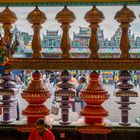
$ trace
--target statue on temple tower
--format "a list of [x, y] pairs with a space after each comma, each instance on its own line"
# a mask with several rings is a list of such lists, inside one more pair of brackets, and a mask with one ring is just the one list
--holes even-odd
[[2, 37], [0, 33], [0, 62], [4, 62], [6, 54], [5, 53], [7, 49], [4, 43], [4, 39]]
[[9, 34], [9, 39], [8, 43], [5, 43], [4, 39], [0, 34], [0, 53], [1, 63], [3, 59], [4, 62], [4, 58], [11, 58], [13, 56], [17, 49], [19, 45], [19, 43], [17, 39], [17, 37], [16, 35], [14, 41], [13, 38], [13, 33], [9, 32], [8, 36]]

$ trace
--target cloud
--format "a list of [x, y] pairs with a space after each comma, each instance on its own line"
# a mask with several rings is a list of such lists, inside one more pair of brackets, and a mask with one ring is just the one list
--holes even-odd
[[132, 23], [130, 28], [133, 34], [134, 32], [135, 36], [140, 36], [140, 22], [135, 22], [133, 23]]
[[[102, 11], [105, 17], [105, 19], [100, 25], [100, 26], [102, 30], [103, 28], [105, 37], [111, 37], [119, 26], [119, 23], [114, 19], [115, 13], [123, 7], [121, 6], [97, 6], [98, 9]], [[42, 25], [41, 34], [46, 33], [46, 30], [60, 30], [61, 33], [61, 30], [60, 23], [58, 23], [55, 19], [56, 14], [64, 8], [62, 7], [39, 7], [39, 9], [45, 13], [47, 17], [47, 21]], [[92, 6], [86, 6], [82, 7], [67, 7], [74, 13], [76, 17], [76, 19], [71, 25], [70, 32], [69, 32], [72, 39], [73, 33], [73, 32], [78, 33], [79, 31], [79, 26], [83, 27], [87, 27], [90, 25], [84, 19], [84, 17], [87, 11], [91, 10]], [[33, 34], [33, 29], [30, 27], [32, 26], [26, 19], [27, 15], [36, 7], [10, 7], [11, 10], [15, 12], [18, 18], [18, 19], [14, 25], [18, 25], [17, 26], [21, 31], [25, 31], [31, 33], [29, 34]], [[140, 6], [129, 6], [130, 9], [133, 10], [136, 16], [136, 19], [131, 25], [132, 32], [140, 36], [140, 25], [139, 12]], [[0, 7], [0, 11], [4, 10], [6, 8]]]
[[105, 23], [107, 24], [103, 24], [99, 27], [104, 30], [104, 37], [107, 38], [111, 38], [112, 36], [115, 32], [119, 26], [118, 25], [114, 26], [108, 23], [109, 24]]

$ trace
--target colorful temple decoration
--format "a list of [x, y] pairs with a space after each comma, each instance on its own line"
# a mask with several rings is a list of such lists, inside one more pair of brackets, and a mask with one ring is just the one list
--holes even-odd
[[[32, 25], [34, 32], [31, 47], [32, 58], [22, 59], [11, 58], [13, 55], [8, 55], [7, 63], [1, 65], [6, 67], [5, 71], [9, 71], [13, 69], [37, 69], [60, 70], [69, 69], [74, 70], [83, 69], [88, 70], [95, 69], [100, 70], [111, 69], [115, 70], [124, 69], [140, 69], [139, 62], [140, 64], [140, 59], [130, 59], [130, 44], [128, 34], [129, 23], [133, 21], [136, 15], [125, 6], [116, 14], [115, 19], [122, 24], [120, 26], [122, 33], [120, 37], [119, 50], [122, 56], [118, 59], [97, 59], [104, 56], [100, 53], [98, 36], [99, 24], [104, 18], [103, 14], [94, 6], [93, 9], [86, 14], [85, 18], [90, 24], [91, 31], [89, 37], [89, 44], [80, 52], [87, 50], [88, 55], [90, 51], [90, 58], [86, 59], [71, 59], [71, 51], [76, 51], [71, 49], [71, 42], [69, 36], [69, 31], [70, 25], [75, 19], [74, 14], [66, 6], [56, 15], [56, 19], [61, 25], [63, 34], [60, 40], [60, 45], [61, 59], [50, 59], [42, 58], [42, 47], [44, 52], [47, 52], [41, 45], [40, 33], [41, 25], [45, 22], [46, 18], [45, 14], [36, 7], [28, 16], [27, 19]], [[139, 140], [139, 126], [127, 127], [123, 127], [113, 124], [110, 126], [104, 125], [104, 117], [108, 116], [108, 111], [106, 111], [102, 105], [109, 97], [108, 92], [103, 88], [98, 75], [96, 71], [91, 72], [89, 81], [86, 85], [80, 92], [81, 99], [85, 101], [86, 105], [80, 112], [80, 115], [84, 117], [84, 122], [88, 124], [99, 124], [97, 125], [93, 125], [79, 124], [80, 120], [73, 125], [65, 126], [64, 125], [70, 124], [69, 118], [70, 98], [76, 96], [73, 84], [70, 82], [71, 76], [69, 72], [65, 70], [61, 74], [61, 81], [56, 85], [57, 89], [54, 96], [58, 97], [56, 101], [60, 103], [61, 113], [61, 118], [60, 125], [56, 125], [54, 124], [52, 129], [54, 132], [56, 139], [68, 139], [66, 140], [75, 139], [119, 139], [130, 139]], [[13, 139], [25, 139], [24, 134], [28, 132], [28, 137], [30, 129], [34, 125], [28, 125], [34, 123], [35, 123], [38, 118], [45, 118], [45, 116], [49, 114], [49, 110], [43, 103], [51, 96], [49, 91], [41, 79], [41, 74], [36, 70], [32, 75], [32, 80], [27, 89], [20, 95], [30, 104], [22, 112], [23, 115], [27, 116], [27, 125], [24, 121], [17, 125], [16, 122], [11, 125], [0, 125], [4, 128], [0, 132], [0, 138], [7, 138], [6, 134]], [[131, 125], [128, 121], [128, 110], [130, 109], [128, 105], [135, 103], [129, 101], [129, 97], [137, 97], [137, 92], [130, 90], [133, 86], [127, 82], [130, 78], [130, 74], [126, 71], [122, 71], [119, 76], [121, 82], [117, 85], [119, 89], [116, 93], [116, 97], [121, 97], [121, 101], [116, 103], [121, 104], [120, 108], [122, 115], [122, 120], [121, 125]], [[3, 109], [3, 122], [11, 122], [10, 114], [9, 112], [11, 105], [15, 100], [13, 96], [15, 94], [13, 89], [15, 85], [9, 75], [4, 74], [0, 92], [2, 95], [3, 99], [1, 100]], [[6, 6], [6, 10], [12, 15], [7, 15], [3, 18], [0, 14], [0, 21], [3, 25], [4, 31], [4, 41], [8, 44], [10, 40], [11, 32], [10, 33], [11, 24], [15, 22], [17, 16], [8, 11], [10, 11]], [[106, 40], [106, 44], [103, 43], [104, 46], [109, 46], [109, 40]], [[2, 133], [8, 130], [13, 130], [10, 132]], [[127, 135], [127, 138], [124, 138], [123, 135]], [[61, 2], [61, 4], [66, 4], [65, 2]], [[83, 135], [79, 134], [80, 131]], [[107, 134], [111, 132], [111, 135]], [[126, 0], [122, 2], [127, 2]], [[107, 51], [108, 54], [109, 47]]]
[[[136, 58], [140, 57], [139, 55], [140, 49], [139, 50], [140, 42], [140, 37], [136, 37], [130, 32], [129, 27], [129, 23], [135, 19], [135, 16], [133, 12], [125, 6], [118, 12], [116, 13], [115, 18], [117, 21], [121, 23], [120, 27], [110, 39], [104, 37], [103, 31], [97, 26], [97, 20], [99, 24], [104, 18], [103, 14], [94, 6], [92, 10], [88, 12], [91, 15], [88, 17], [84, 16], [87, 21], [97, 27], [89, 27], [92, 28], [96, 28], [96, 29], [93, 29], [94, 32], [92, 36], [92, 29], [91, 32], [88, 28], [80, 27], [80, 31], [78, 35], [74, 33], [72, 42], [70, 39], [68, 34], [70, 26], [69, 24], [73, 22], [75, 18], [74, 14], [66, 7], [60, 12], [56, 16], [56, 20], [62, 24], [62, 31], [63, 29], [62, 40], [60, 35], [58, 35], [58, 31], [47, 31], [47, 36], [43, 35], [43, 40], [40, 39], [40, 34], [41, 24], [45, 22], [46, 18], [45, 14], [38, 9], [37, 8], [32, 12], [28, 15], [27, 20], [33, 24], [34, 32], [33, 38], [27, 33], [18, 31], [16, 27], [13, 31], [13, 36], [16, 36], [19, 44], [15, 51], [17, 52], [11, 54], [15, 57], [31, 57], [31, 54], [39, 56], [36, 57], [41, 57], [41, 54], [43, 54], [43, 57], [58, 57], [62, 50], [66, 56], [69, 51], [72, 55], [72, 57], [87, 57], [92, 50], [87, 46], [91, 46], [92, 49], [94, 44], [96, 46], [93, 52], [99, 53], [99, 57], [104, 58], [118, 58], [122, 52], [121, 57], [126, 51], [128, 57]], [[2, 26], [4, 30], [4, 40], [7, 44], [10, 40], [10, 33], [12, 28], [12, 24], [17, 20], [15, 13], [11, 11], [7, 6], [0, 14], [0, 21], [3, 25]], [[37, 49], [40, 50], [38, 54], [34, 53]], [[90, 45], [91, 40], [94, 42], [93, 45]], [[52, 56], [48, 55], [45, 53], [52, 53]], [[37, 47], [32, 47], [37, 45], [36, 41], [39, 42]], [[67, 21], [67, 28], [66, 25], [65, 20]], [[60, 49], [60, 45], [64, 49]], [[63, 26], [64, 22], [66, 26]], [[120, 49], [124, 47], [126, 49]], [[65, 18], [65, 13], [67, 17]], [[123, 33], [123, 38], [121, 37]], [[94, 18], [89, 18], [92, 17]], [[96, 39], [96, 44], [95, 42]], [[96, 30], [96, 34], [95, 31]]]
[[47, 29], [46, 34], [47, 35], [43, 35], [42, 44], [42, 49], [41, 51], [44, 57], [59, 57], [60, 53], [61, 53], [60, 44], [61, 39], [61, 35], [59, 35], [59, 31], [50, 30], [48, 31]]
[[85, 101], [86, 105], [86, 106], [81, 110], [80, 115], [85, 117], [84, 118], [85, 123], [90, 124], [95, 124], [99, 123], [100, 124], [104, 123], [104, 117], [108, 116], [108, 112], [102, 107], [102, 103], [109, 98], [109, 94], [105, 91], [100, 82], [98, 73], [94, 71], [90, 74], [90, 78], [89, 81], [85, 87], [80, 91], [80, 96], [83, 101]]
[[24, 99], [28, 102], [29, 102], [29, 104], [26, 109], [25, 108], [22, 112], [22, 114], [27, 116], [27, 122], [30, 123], [35, 123], [35, 121], [39, 118], [43, 118], [47, 115], [49, 114], [49, 110], [48, 109], [43, 103], [49, 98], [50, 98], [50, 93], [46, 86], [44, 84], [42, 80], [41, 79], [41, 74], [37, 71], [35, 71], [32, 75], [33, 80], [31, 82], [29, 85], [26, 90], [24, 90], [22, 94], [21, 94]]
[[6, 45], [5, 47], [3, 38], [0, 38], [0, 63], [3, 63], [7, 58], [6, 59], [6, 54], [5, 49], [6, 51]]
[[[18, 43], [18, 45], [16, 49], [15, 48], [15, 53], [13, 55], [14, 58], [18, 57], [22, 58], [25, 57], [29, 57], [31, 54], [32, 53], [31, 46], [29, 47], [31, 48], [28, 48], [29, 44], [30, 43], [32, 39], [32, 35], [30, 35], [26, 32], [21, 32], [17, 27], [16, 25], [12, 31], [11, 30], [12, 38], [13, 38], [12, 41], [16, 39]], [[4, 45], [3, 47], [4, 40], [2, 41], [4, 34], [4, 30], [1, 26], [0, 28], [0, 32], [1, 36], [0, 41], [0, 47], [1, 45], [0, 50], [0, 54], [1, 54], [4, 48], [3, 49]], [[1, 57], [1, 61], [3, 58], [4, 57]], [[30, 55], [27, 54], [30, 53]], [[9, 43], [10, 45], [10, 42]]]
[[[98, 32], [98, 37], [99, 45], [100, 47], [98, 52], [99, 52], [100, 57], [106, 58], [109, 57], [114, 57], [118, 58], [120, 54], [120, 48], [119, 50], [120, 40], [122, 32], [120, 28], [117, 29], [115, 33], [111, 38], [112, 39], [106, 38], [104, 36], [104, 32], [99, 27]], [[73, 57], [79, 57], [84, 58], [88, 56], [89, 52], [90, 52], [88, 47], [89, 45], [90, 36], [91, 34], [89, 28], [81, 27], [79, 27], [79, 33], [75, 33], [73, 34], [72, 45], [70, 52]], [[45, 53], [59, 54], [61, 52], [60, 47], [52, 47], [54, 46], [49, 47], [48, 44], [50, 41], [50, 45], [53, 44], [54, 40], [56, 41], [55, 42], [54, 44], [57, 44], [58, 40], [58, 39], [60, 36], [61, 35], [55, 36], [54, 35], [52, 42], [51, 40], [48, 34], [47, 33], [42, 41], [42, 52]], [[140, 48], [139, 50], [140, 42], [140, 37], [135, 35], [131, 33], [131, 30], [129, 30], [128, 33], [129, 38], [131, 47], [130, 49], [130, 53], [132, 57], [136, 57], [134, 58], [140, 57]], [[49, 40], [45, 39], [48, 38]], [[52, 31], [47, 31], [50, 32]], [[75, 52], [75, 56], [74, 54]], [[30, 50], [29, 51], [30, 53]], [[58, 58], [58, 55], [57, 56]]]
[[70, 103], [69, 98], [72, 97], [76, 96], [76, 93], [74, 89], [73, 90], [74, 86], [70, 81], [71, 77], [70, 73], [66, 70], [62, 72], [60, 77], [62, 81], [62, 82], [59, 83], [55, 86], [58, 87], [58, 90], [55, 91], [55, 95], [56, 97], [60, 97], [61, 99], [62, 100], [58, 100], [56, 101], [61, 103], [60, 108], [61, 108], [61, 112], [62, 120], [59, 122], [62, 124], [70, 124], [71, 122], [69, 120], [69, 108], [71, 107]]
[[7, 43], [5, 43], [4, 39], [1, 35], [0, 42], [0, 61], [3, 62], [6, 60], [9, 60], [7, 59], [13, 57], [18, 48], [19, 44], [18, 39], [17, 41], [16, 35], [13, 41], [13, 33], [8, 32], [10, 33], [8, 35], [9, 37], [9, 42]]
[[128, 36], [128, 32], [130, 25], [129, 23], [131, 22], [136, 18], [134, 12], [130, 10], [130, 9], [125, 6], [127, 5], [124, 5], [122, 9], [117, 12], [114, 18], [120, 23], [121, 23], [120, 27], [122, 31], [122, 33], [120, 43], [120, 47], [121, 53], [120, 57], [126, 59], [126, 58], [130, 58], [131, 57], [129, 51], [131, 47], [130, 45], [130, 41]]
[[136, 91], [131, 90], [129, 90], [133, 88], [133, 85], [128, 82], [129, 81], [131, 76], [129, 72], [127, 70], [123, 70], [120, 72], [119, 79], [121, 82], [120, 81], [117, 85], [118, 89], [115, 94], [116, 97], [120, 97], [121, 99], [121, 101], [117, 101], [117, 103], [121, 105], [119, 108], [121, 111], [121, 120], [120, 124], [123, 125], [130, 125], [128, 118], [128, 112], [131, 108], [130, 109], [129, 104], [135, 104], [135, 102], [131, 102], [129, 101], [129, 97], [137, 97], [138, 95]]
[[61, 22], [61, 27], [63, 32], [60, 45], [62, 53], [61, 52], [61, 57], [64, 58], [70, 58], [71, 56], [70, 57], [70, 52], [69, 52], [71, 48], [71, 44], [69, 34], [70, 23], [72, 23], [76, 18], [73, 12], [71, 11], [65, 6], [59, 13], [58, 12], [55, 18], [60, 24]]
[[60, 48], [60, 43], [61, 35], [59, 35], [59, 31], [57, 31], [59, 30], [55, 31], [51, 30], [53, 31], [49, 30], [51, 31], [47, 30], [46, 33], [46, 35], [43, 35], [42, 46], [42, 48], [47, 48], [51, 50], [53, 48]]
[[[12, 114], [12, 109], [15, 108], [14, 111], [16, 108], [17, 100], [16, 95], [19, 93], [15, 85], [17, 84], [13, 81], [15, 80], [11, 77], [10, 73], [8, 74], [3, 74], [1, 78], [2, 78], [3, 82], [0, 85], [0, 95], [2, 96], [2, 100], [1, 98], [0, 102], [2, 102], [1, 108], [2, 106], [3, 110], [3, 118], [2, 122], [5, 123], [10, 123], [14, 121], [11, 112]], [[15, 110], [14, 115], [16, 112]]]
[[89, 26], [91, 29], [91, 35], [89, 43], [90, 54], [89, 57], [92, 58], [97, 58], [100, 56], [98, 55], [99, 47], [98, 35], [97, 35], [98, 33], [99, 23], [102, 22], [103, 18], [104, 20], [104, 16], [103, 13], [94, 6], [93, 7], [90, 11], [87, 12], [84, 18], [89, 24], [90, 22], [90, 26]]
[[[18, 26], [15, 26], [12, 32], [15, 38], [15, 35], [19, 44], [17, 49], [13, 57], [20, 57], [21, 58], [29, 56], [28, 55], [28, 45], [30, 41], [31, 43], [32, 37], [32, 36], [25, 32], [21, 32], [17, 27]], [[30, 54], [31, 52], [31, 46], [30, 48]]]
[[[120, 54], [120, 50], [119, 48], [121, 35], [122, 33], [121, 28], [118, 28], [113, 36], [109, 39], [104, 37], [104, 32], [99, 27], [98, 32], [98, 39], [100, 48], [99, 49], [99, 56], [103, 58], [112, 57], [118, 58]], [[79, 33], [74, 33], [73, 35], [73, 39], [71, 40], [72, 44], [70, 52], [71, 52], [72, 57], [79, 57], [83, 58], [87, 57], [90, 52], [88, 47], [91, 33], [89, 29], [90, 28], [83, 27], [79, 27]], [[59, 35], [59, 31], [48, 30], [47, 29], [46, 34], [43, 35], [43, 38], [41, 42], [42, 48], [41, 52], [44, 57], [59, 57], [60, 52], [61, 54], [60, 43], [61, 35]], [[32, 39], [32, 36], [25, 32], [23, 32], [19, 31], [17, 27], [15, 27], [12, 32], [13, 32], [13, 35], [16, 36], [19, 43], [19, 45], [13, 57], [21, 57], [19, 58], [27, 57], [31, 57], [32, 51], [31, 43]], [[130, 51], [131, 56], [136, 58], [140, 57], [140, 48], [139, 50], [140, 44], [140, 37], [135, 35], [131, 33], [131, 30], [129, 30], [128, 33], [129, 38], [131, 47], [129, 53]], [[3, 34], [3, 29], [0, 30], [1, 34]]]

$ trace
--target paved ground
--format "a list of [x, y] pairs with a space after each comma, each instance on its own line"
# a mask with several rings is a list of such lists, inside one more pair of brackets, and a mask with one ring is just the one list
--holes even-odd
[[[109, 100], [108, 100], [104, 103], [104, 107], [109, 111], [109, 114], [108, 119], [113, 122], [118, 122], [120, 121], [120, 117], [121, 113], [119, 109], [117, 108], [121, 105], [119, 105], [114, 101], [119, 101], [120, 99], [119, 97], [115, 97], [113, 94], [114, 90], [114, 86], [110, 85], [106, 85], [104, 86], [107, 91], [109, 92], [110, 96]], [[129, 121], [131, 122], [135, 122], [135, 118], [139, 117], [140, 116], [140, 112], [139, 108], [140, 104], [140, 96], [138, 97], [134, 97], [136, 98], [132, 97], [131, 96], [130, 101], [133, 101], [137, 103], [129, 106], [132, 108], [133, 109], [129, 111]], [[137, 91], [139, 95], [140, 90], [136, 87], [135, 86], [133, 90]]]
[[[112, 122], [119, 122], [120, 120], [120, 113], [121, 113], [119, 109], [118, 110], [119, 105], [114, 101], [117, 101], [121, 99], [119, 97], [115, 97], [113, 94], [114, 90], [114, 86], [112, 85], [104, 85], [104, 88], [109, 92], [110, 96], [110, 97], [104, 104], [105, 109], [109, 111], [109, 116], [107, 118]], [[137, 103], [129, 106], [132, 107], [132, 110], [129, 111], [129, 118], [130, 122], [135, 122], [135, 118], [139, 117], [140, 115], [140, 108], [139, 110], [140, 104], [140, 96], [136, 98], [130, 98], [130, 101], [134, 101]], [[27, 116], [23, 116], [21, 112], [22, 112], [23, 108], [24, 110], [28, 104], [24, 99], [23, 100], [20, 94], [18, 95], [18, 99], [20, 110], [20, 119], [25, 119], [26, 117]], [[78, 114], [76, 113], [71, 112], [70, 118], [72, 121], [76, 121], [78, 118]], [[48, 107], [49, 109], [51, 106], [52, 99], [54, 98], [52, 95], [52, 97], [45, 102], [45, 103]], [[136, 86], [134, 89], [134, 90], [138, 90], [136, 91], [140, 92]], [[51, 115], [51, 116], [55, 117], [52, 115]], [[57, 115], [56, 117], [58, 117]], [[59, 114], [60, 116], [60, 113]]]

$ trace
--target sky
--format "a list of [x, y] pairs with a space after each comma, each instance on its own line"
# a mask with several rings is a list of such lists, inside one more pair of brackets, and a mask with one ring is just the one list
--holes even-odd
[[[119, 23], [115, 20], [114, 19], [115, 13], [123, 7], [121, 6], [97, 6], [97, 8], [103, 12], [105, 17], [105, 18], [101, 24], [100, 22], [100, 28], [104, 30], [104, 34], [105, 38], [111, 38], [111, 37], [115, 32], [118, 27], [119, 27]], [[47, 20], [43, 25], [42, 23], [41, 36], [42, 38], [43, 34], [46, 34], [46, 30], [59, 30], [59, 34], [63, 33], [62, 32], [60, 26], [60, 25], [55, 19], [56, 14], [64, 8], [62, 7], [39, 7], [39, 9], [45, 13], [47, 18]], [[36, 7], [9, 7], [10, 9], [16, 13], [18, 19], [15, 24], [12, 25], [14, 26], [16, 25], [20, 31], [28, 32], [29, 34], [33, 34], [33, 29], [30, 27], [32, 26], [26, 19], [27, 15]], [[87, 11], [88, 11], [93, 7], [89, 6], [86, 6], [82, 7], [67, 7], [72, 11], [73, 11], [76, 17], [76, 19], [71, 25], [71, 27], [69, 32], [71, 39], [73, 36], [73, 32], [78, 33], [79, 31], [79, 26], [83, 27], [87, 27], [90, 25], [84, 19], [84, 17]], [[139, 16], [140, 12], [139, 13], [140, 6], [128, 6], [135, 14], [136, 15], [136, 19], [131, 23], [131, 27], [130, 28], [132, 32], [133, 33], [137, 36], [140, 36], [140, 20]], [[0, 11], [4, 10], [4, 7], [0, 7]]]

